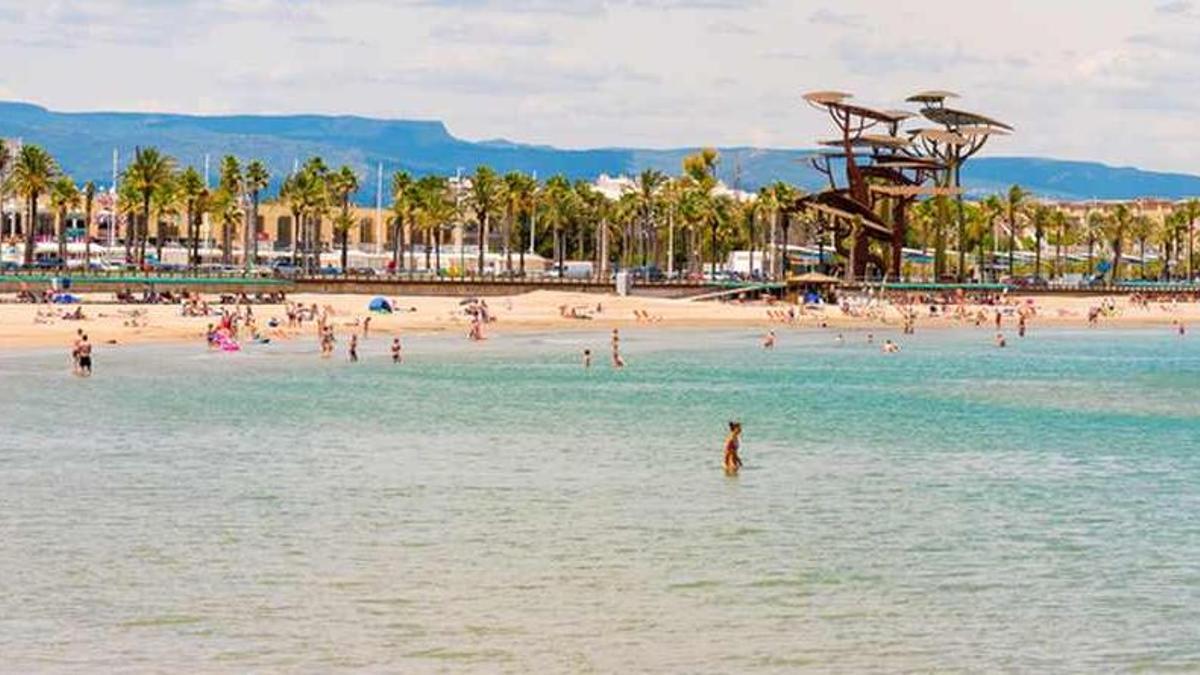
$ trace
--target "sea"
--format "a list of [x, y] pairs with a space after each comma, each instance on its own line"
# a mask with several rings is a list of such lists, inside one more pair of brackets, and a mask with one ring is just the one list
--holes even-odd
[[[790, 673], [1200, 671], [1200, 337], [1178, 337], [1168, 330], [1039, 330], [998, 350], [987, 330], [926, 331], [910, 336], [781, 329], [775, 351], [762, 350], [759, 331], [625, 330], [625, 370], [609, 367], [607, 332], [496, 334], [480, 345], [446, 334], [405, 335], [405, 363], [393, 366], [384, 334], [363, 341], [360, 362], [319, 358], [313, 340], [249, 346], [240, 353], [211, 353], [201, 345], [98, 347], [94, 378], [73, 377], [66, 351], [0, 351], [0, 672]], [[743, 423], [741, 475], [726, 477], [720, 463], [729, 420]], [[885, 337], [900, 341], [900, 354], [880, 353]], [[590, 371], [580, 365], [586, 347], [597, 356]]]

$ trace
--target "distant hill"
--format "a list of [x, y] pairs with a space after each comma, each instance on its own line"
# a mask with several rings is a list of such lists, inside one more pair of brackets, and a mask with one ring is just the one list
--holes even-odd
[[[293, 115], [283, 116], [202, 116], [131, 113], [59, 113], [26, 103], [0, 102], [0, 137], [15, 137], [46, 146], [75, 179], [110, 183], [113, 148], [127, 159], [136, 145], [157, 146], [185, 163], [202, 167], [205, 154], [210, 155], [214, 169], [223, 154], [264, 160], [277, 177], [288, 172], [296, 161], [318, 154], [332, 165], [349, 164], [365, 176], [361, 199], [373, 200], [374, 167], [382, 161], [386, 173], [402, 168], [417, 174], [452, 174], [461, 166], [466, 172], [483, 163], [501, 171], [520, 170], [546, 177], [560, 172], [573, 179], [591, 179], [600, 174], [630, 174], [649, 167], [676, 173], [684, 156], [696, 148], [661, 150], [622, 148], [567, 150], [500, 139], [474, 142], [454, 137], [441, 122], [372, 119], [350, 116]], [[1147, 196], [1173, 198], [1200, 195], [1200, 176], [1149, 172], [1133, 168], [1117, 168], [1094, 163], [1019, 157], [981, 157], [968, 164], [963, 178], [972, 193], [999, 191], [1015, 183], [1044, 196], [1068, 199], [1117, 199]], [[812, 151], [796, 149], [722, 148], [721, 178], [734, 184], [736, 171], [742, 188], [753, 189], [778, 179], [815, 189], [823, 187], [823, 178], [808, 167], [805, 157]]]

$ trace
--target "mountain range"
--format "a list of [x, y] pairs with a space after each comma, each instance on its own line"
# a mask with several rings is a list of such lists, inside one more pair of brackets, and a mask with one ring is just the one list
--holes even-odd
[[[214, 171], [222, 154], [264, 160], [277, 179], [309, 156], [322, 156], [328, 165], [351, 165], [364, 177], [360, 199], [373, 202], [375, 166], [382, 164], [386, 173], [401, 168], [417, 174], [452, 174], [460, 168], [467, 172], [482, 164], [503, 171], [535, 172], [542, 178], [561, 173], [573, 179], [592, 179], [601, 174], [631, 174], [649, 168], [677, 174], [683, 157], [697, 148], [659, 149], [613, 148], [574, 150], [502, 140], [472, 141], [457, 138], [439, 121], [385, 120], [351, 116], [297, 115], [259, 115], [203, 116], [173, 114], [51, 111], [28, 103], [0, 102], [0, 136], [42, 145], [55, 156], [65, 171], [78, 181], [93, 180], [102, 185], [111, 183], [113, 149], [125, 161], [137, 146], [156, 146], [181, 161], [201, 168], [208, 154]], [[963, 179], [970, 193], [997, 192], [1017, 183], [1043, 197], [1072, 200], [1154, 197], [1175, 199], [1200, 195], [1200, 176], [1157, 172], [1085, 162], [1028, 157], [977, 157], [965, 166]], [[808, 166], [809, 149], [721, 148], [720, 178], [749, 190], [780, 179], [813, 190], [824, 186], [824, 178]]]

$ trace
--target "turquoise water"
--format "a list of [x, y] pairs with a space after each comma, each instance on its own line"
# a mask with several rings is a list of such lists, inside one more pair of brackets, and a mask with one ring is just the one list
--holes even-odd
[[[190, 347], [100, 349], [91, 381], [70, 377], [62, 353], [0, 356], [6, 398], [0, 457], [0, 671], [160, 671], [739, 672], [951, 670], [1057, 672], [1200, 669], [1200, 342], [1160, 332], [1040, 332], [1004, 351], [991, 348], [987, 332], [926, 333], [904, 340], [904, 353], [886, 357], [855, 333], [839, 348], [827, 333], [783, 333], [776, 353], [763, 353], [753, 332], [625, 332], [626, 372], [609, 371], [605, 334], [499, 336], [483, 346], [436, 336], [408, 338], [409, 365], [391, 367], [383, 338], [366, 342], [362, 364], [318, 360], [313, 344], [279, 345], [233, 356]], [[745, 422], [743, 475], [729, 480], [719, 469], [725, 422], [733, 417]], [[576, 357], [585, 344], [601, 357], [592, 372], [582, 372]]]

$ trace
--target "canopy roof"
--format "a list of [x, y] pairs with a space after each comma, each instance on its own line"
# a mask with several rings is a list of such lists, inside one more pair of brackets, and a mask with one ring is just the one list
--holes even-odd
[[909, 132], [915, 138], [919, 138], [948, 145], [968, 145], [967, 139], [961, 135], [957, 133], [940, 129], [932, 129], [925, 128], [914, 130]]
[[910, 96], [906, 99], [907, 102], [922, 103], [940, 103], [949, 98], [959, 98], [959, 95], [953, 92], [942, 90], [926, 90]]
[[788, 281], [792, 283], [815, 285], [833, 285], [841, 283], [841, 279], [817, 272], [809, 272], [801, 275], [789, 277]]
[[[853, 147], [890, 148], [902, 148], [910, 146], [911, 142], [905, 139], [894, 136], [874, 134], [863, 134], [856, 138], [851, 139], [849, 144]], [[829, 147], [841, 147], [844, 143], [842, 140], [833, 139], [820, 141], [820, 144]]]
[[804, 197], [797, 202], [800, 205], [834, 217], [849, 220], [860, 218], [868, 233], [880, 237], [891, 238], [891, 229], [870, 209], [851, 198], [842, 190], [826, 191]]
[[841, 103], [847, 99], [852, 98], [852, 94], [838, 91], [814, 91], [803, 94], [802, 97], [807, 102], [818, 105], [826, 105], [836, 103]]
[[946, 168], [943, 163], [933, 159], [918, 157], [911, 157], [904, 155], [892, 155], [888, 156], [881, 156], [874, 158], [876, 164], [890, 168], [901, 169], [915, 169], [942, 170]]
[[934, 122], [948, 126], [955, 127], [982, 125], [996, 127], [1010, 131], [1014, 130], [1011, 126], [989, 117], [975, 113], [950, 108], [932, 107], [927, 107], [921, 110], [923, 116]]

